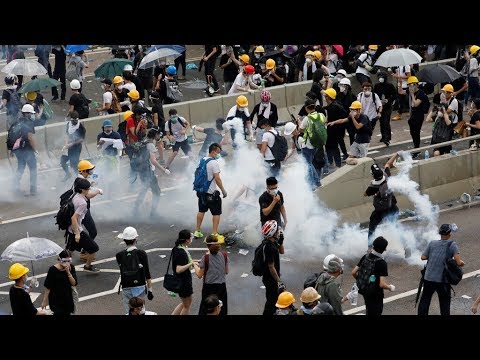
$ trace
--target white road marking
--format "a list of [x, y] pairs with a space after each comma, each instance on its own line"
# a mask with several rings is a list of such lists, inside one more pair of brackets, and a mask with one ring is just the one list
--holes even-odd
[[369, 150], [368, 155], [377, 153], [380, 151], [376, 150], [372, 150], [374, 151], [370, 151]]

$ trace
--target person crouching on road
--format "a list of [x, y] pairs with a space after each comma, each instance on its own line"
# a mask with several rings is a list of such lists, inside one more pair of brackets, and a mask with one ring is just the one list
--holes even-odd
[[86, 263], [83, 270], [90, 272], [99, 272], [99, 269], [91, 264], [95, 257], [95, 253], [99, 250], [98, 246], [88, 233], [84, 231], [83, 221], [88, 211], [87, 197], [90, 187], [90, 182], [86, 179], [77, 179], [74, 186], [74, 192], [76, 193], [72, 200], [74, 208], [74, 213], [71, 219], [72, 223], [69, 227], [66, 233], [66, 248], [70, 251], [80, 251], [82, 248], [86, 253]]

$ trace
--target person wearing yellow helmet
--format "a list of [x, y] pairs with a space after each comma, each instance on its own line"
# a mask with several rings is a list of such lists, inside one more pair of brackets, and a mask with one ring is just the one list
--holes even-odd
[[128, 97], [128, 93], [129, 91], [125, 88], [123, 88], [123, 78], [120, 76], [115, 76], [112, 81], [114, 89], [113, 88], [112, 96], [116, 96], [122, 112], [129, 111], [130, 109], [129, 105], [130, 101]]
[[355, 71], [355, 76], [361, 86], [365, 81], [371, 83], [370, 73], [374, 71], [374, 66], [375, 60], [374, 56], [378, 47], [377, 45], [369, 45], [368, 51], [364, 50], [359, 56], [355, 63], [357, 67]]
[[276, 61], [270, 58], [265, 61], [265, 71], [262, 71], [262, 78], [264, 79], [264, 83], [265, 87], [281, 85], [285, 82], [286, 77], [286, 73], [284, 69], [276, 66]]
[[[247, 133], [249, 136], [249, 141], [253, 141], [253, 132], [251, 124], [250, 116], [250, 112], [248, 108], [249, 103], [247, 97], [243, 95], [237, 96], [236, 104], [231, 108], [227, 114], [226, 119], [227, 121], [232, 119], [237, 118], [241, 119], [243, 124], [244, 138], [247, 141]], [[237, 143], [235, 142], [236, 130], [232, 125], [230, 128], [230, 133], [232, 141], [232, 147], [235, 148], [237, 147]], [[224, 126], [225, 129], [225, 123]]]
[[314, 52], [310, 50], [308, 50], [305, 54], [305, 61], [302, 66], [300, 71], [299, 72], [298, 80], [299, 82], [308, 80], [312, 80], [313, 76], [313, 74], [317, 70], [317, 66], [315, 62], [314, 61]]
[[472, 99], [480, 98], [479, 70], [479, 61], [480, 47], [476, 45], [472, 45], [469, 49], [469, 54], [467, 55], [468, 63], [468, 69], [467, 76], [468, 88], [467, 93], [465, 99], [465, 104], [468, 105], [468, 99]]
[[[341, 166], [341, 158], [339, 148], [340, 139], [342, 140], [345, 133], [345, 127], [340, 125], [335, 126], [327, 126], [327, 139], [325, 147], [327, 155], [328, 163], [330, 166], [340, 168]], [[327, 123], [335, 121], [339, 119], [346, 118], [348, 114], [341, 104], [336, 100], [337, 96], [337, 92], [332, 88], [323, 91], [325, 96], [326, 104], [324, 108], [328, 114]]]
[[292, 293], [287, 291], [284, 291], [279, 294], [277, 301], [275, 305], [277, 309], [275, 313], [275, 315], [290, 315], [294, 314], [297, 310], [295, 306], [295, 301], [296, 301]]
[[[411, 109], [410, 117], [408, 121], [411, 136], [414, 144], [414, 148], [420, 148], [420, 134], [424, 119], [425, 115], [429, 112], [430, 102], [425, 92], [421, 89], [419, 89], [417, 76], [410, 76], [407, 80]], [[419, 155], [419, 151], [415, 153], [412, 153], [412, 157], [415, 158]]]
[[42, 310], [37, 310], [33, 304], [29, 294], [30, 288], [27, 284], [27, 281], [29, 269], [21, 264], [19, 263], [15, 263], [9, 267], [9, 279], [15, 282], [11, 287], [9, 291], [9, 296], [12, 314], [16, 316], [27, 317], [38, 315], [46, 315], [46, 312]]

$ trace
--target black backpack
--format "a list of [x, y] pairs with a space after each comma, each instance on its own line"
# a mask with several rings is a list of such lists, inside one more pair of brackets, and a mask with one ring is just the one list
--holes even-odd
[[126, 143], [127, 139], [127, 134], [126, 130], [127, 122], [125, 119], [124, 121], [120, 122], [118, 126], [117, 132], [119, 133], [121, 138], [124, 143]]
[[369, 254], [367, 254], [361, 264], [359, 270], [357, 274], [356, 283], [359, 290], [357, 291], [361, 294], [365, 296], [371, 294], [375, 291], [375, 279], [371, 279], [371, 276], [374, 275], [375, 264], [380, 258], [375, 256], [375, 258], [371, 259]]
[[116, 257], [120, 268], [121, 280], [121, 286], [124, 288], [140, 286], [145, 284], [145, 275], [143, 266], [140, 262], [138, 258], [137, 249], [130, 251], [124, 250], [118, 253]]
[[149, 150], [147, 148], [147, 141], [140, 141], [130, 146], [130, 150], [132, 155], [130, 161], [132, 170], [139, 173], [143, 173], [147, 172], [150, 168], [150, 164], [149, 160], [150, 154]]
[[258, 276], [263, 276], [264, 274], [265, 269], [266, 265], [265, 260], [265, 251], [266, 241], [269, 241], [267, 240], [263, 240], [261, 244], [259, 244], [255, 250], [254, 257], [252, 261], [252, 270], [253, 275]]
[[316, 289], [318, 280], [320, 276], [323, 272], [319, 272], [321, 273], [315, 273], [307, 277], [304, 283], [304, 289], [306, 289], [308, 287], [312, 287]]
[[288, 144], [286, 138], [277, 134], [276, 134], [271, 131], [267, 131], [274, 135], [275, 139], [273, 146], [271, 147], [268, 146], [272, 153], [276, 161], [284, 161], [288, 153]]
[[[17, 121], [12, 124], [8, 130], [6, 142], [8, 150], [12, 150], [15, 143], [19, 138], [23, 136], [22, 131], [22, 122], [18, 121]], [[20, 144], [19, 148], [23, 148], [25, 145], [25, 139], [23, 139]]]
[[392, 207], [393, 201], [393, 194], [388, 188], [387, 182], [385, 180], [379, 187], [379, 188], [378, 192], [374, 195], [373, 200], [373, 205], [376, 211], [384, 211], [388, 210]]
[[17, 115], [20, 110], [22, 106], [21, 100], [19, 95], [15, 89], [6, 89], [10, 96], [10, 98], [6, 106], [9, 113], [9, 114], [13, 115]]
[[79, 107], [75, 110], [77, 111], [79, 115], [79, 119], [84, 119], [89, 117], [89, 100], [81, 93], [79, 93], [78, 96], [80, 100], [80, 102]]
[[72, 199], [75, 195], [73, 187], [65, 192], [60, 196], [60, 208], [55, 216], [56, 220], [55, 224], [59, 226], [59, 230], [67, 230], [70, 225], [72, 224], [71, 219], [75, 211]]

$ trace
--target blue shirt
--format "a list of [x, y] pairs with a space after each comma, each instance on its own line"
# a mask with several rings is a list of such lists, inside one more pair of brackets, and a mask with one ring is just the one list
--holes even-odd
[[[455, 241], [440, 240], [436, 240], [430, 242], [425, 250], [422, 255], [428, 258], [427, 266], [425, 274], [425, 280], [438, 283], [445, 282], [443, 274], [444, 268], [444, 263], [447, 258], [447, 249], [448, 251], [448, 259], [459, 253], [459, 249]], [[453, 244], [450, 246], [448, 245]]]

